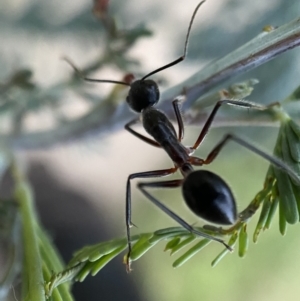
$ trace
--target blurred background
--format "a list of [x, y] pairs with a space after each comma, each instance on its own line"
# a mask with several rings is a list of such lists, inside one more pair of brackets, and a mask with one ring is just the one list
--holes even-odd
[[[93, 132], [80, 139], [60, 144], [50, 148], [31, 150], [18, 150], [19, 157], [28, 167], [28, 174], [36, 194], [37, 206], [43, 223], [57, 245], [66, 261], [70, 259], [73, 252], [87, 244], [125, 236], [125, 186], [128, 175], [137, 172], [171, 167], [171, 163], [164, 152], [140, 141], [124, 130], [108, 132], [100, 138]], [[210, 263], [222, 249], [219, 244], [212, 244], [179, 269], [172, 269], [173, 258], [163, 252], [164, 244], [159, 244], [138, 261], [133, 263], [133, 272], [127, 275], [121, 257], [117, 257], [96, 276], [74, 286], [76, 300], [219, 300], [298, 300], [299, 291], [298, 274], [300, 267], [300, 242], [298, 238], [299, 224], [289, 228], [286, 237], [280, 237], [276, 218], [271, 229], [262, 234], [257, 245], [251, 243], [246, 258], [240, 259], [235, 251], [212, 270]], [[72, 69], [60, 58], [67, 55], [80, 67], [90, 63], [103, 49], [105, 34], [103, 28], [92, 12], [93, 1], [73, 0], [60, 1], [18, 0], [0, 0], [0, 82], [4, 83], [16, 70], [29, 69], [33, 72], [32, 81], [42, 89], [48, 89], [72, 76]], [[232, 51], [259, 33], [265, 25], [278, 26], [300, 17], [300, 2], [296, 0], [251, 1], [233, 0], [220, 1], [208, 0], [201, 8], [196, 18], [191, 36], [188, 57], [184, 62], [159, 74], [163, 82], [162, 90], [182, 81], [210, 62]], [[129, 72], [145, 74], [175, 59], [182, 54], [183, 45], [189, 20], [198, 1], [156, 0], [142, 2], [135, 0], [120, 1], [110, 0], [109, 13], [115, 16], [119, 28], [129, 29], [143, 23], [153, 32], [153, 36], [140, 39], [127, 55], [141, 64], [132, 64]], [[232, 187], [241, 211], [262, 187], [268, 163], [231, 142], [208, 169], [218, 172]], [[228, 80], [228, 84], [256, 77], [260, 82], [249, 99], [261, 103], [270, 103], [282, 99], [292, 92], [299, 84], [300, 61], [299, 48], [295, 48], [272, 61], [244, 75]], [[139, 227], [132, 232], [140, 233], [177, 225], [170, 218], [155, 208], [136, 190], [133, 181], [133, 222]], [[277, 128], [235, 128], [213, 129], [196, 155], [204, 157], [226, 132], [237, 132], [271, 153], [276, 138]], [[187, 209], [182, 201], [181, 192], [164, 190], [154, 194], [191, 223], [202, 224]], [[60, 101], [64, 103], [70, 115], [77, 116], [86, 111], [89, 106], [80, 96], [74, 94], [71, 87]], [[43, 128], [51, 125], [47, 108], [34, 116], [29, 116], [27, 123], [34, 128]], [[120, 80], [125, 73], [112, 66], [93, 73], [93, 77]], [[109, 85], [92, 85], [84, 83], [86, 89], [91, 89], [102, 100], [113, 87]], [[187, 127], [184, 143], [191, 145], [200, 130], [194, 127]], [[13, 94], [20, 100], [22, 95]], [[255, 226], [255, 218], [250, 225]]]

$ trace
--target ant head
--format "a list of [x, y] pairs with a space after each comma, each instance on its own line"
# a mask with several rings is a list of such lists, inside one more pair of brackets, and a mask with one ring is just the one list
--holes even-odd
[[158, 85], [152, 80], [148, 80], [140, 79], [142, 80], [137, 80], [133, 82], [130, 86], [130, 89], [127, 97], [126, 100], [130, 107], [130, 108], [139, 113], [146, 108], [154, 106], [158, 101], [159, 100], [160, 92], [159, 93]]
[[182, 188], [183, 196], [188, 207], [198, 216], [210, 222], [218, 224], [229, 225], [234, 224], [237, 218], [237, 212], [235, 200], [231, 190], [224, 180], [217, 175], [209, 171], [201, 170], [190, 172], [185, 179]]
[[130, 90], [126, 100], [130, 107], [135, 111], [139, 113], [146, 108], [154, 106], [158, 102], [160, 94], [157, 84], [152, 80], [147, 80], [145, 79], [161, 71], [169, 68], [179, 63], [184, 60], [187, 54], [187, 49], [191, 28], [195, 17], [197, 12], [200, 7], [206, 0], [202, 0], [196, 7], [194, 11], [189, 24], [184, 46], [184, 52], [182, 56], [175, 60], [151, 72], [145, 76], [143, 78], [132, 83], [130, 83], [132, 79], [132, 75], [130, 73], [129, 77], [125, 77], [124, 81], [106, 80], [88, 78], [82, 75], [82, 74], [79, 70], [68, 58], [64, 58], [73, 68], [76, 73], [85, 80], [91, 82], [95, 82], [110, 83], [119, 84], [123, 85], [130, 86]]

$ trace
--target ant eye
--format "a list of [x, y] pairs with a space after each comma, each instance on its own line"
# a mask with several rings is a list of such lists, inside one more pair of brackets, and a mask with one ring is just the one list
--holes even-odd
[[217, 175], [211, 172], [203, 170], [198, 170], [189, 174], [183, 183], [182, 192], [187, 205], [196, 215], [210, 222], [218, 224], [231, 225], [236, 221], [237, 213], [235, 200], [231, 190], [224, 180]]

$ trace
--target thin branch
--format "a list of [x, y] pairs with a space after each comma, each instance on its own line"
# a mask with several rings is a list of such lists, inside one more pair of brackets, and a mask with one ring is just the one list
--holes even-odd
[[161, 108], [168, 110], [168, 103], [173, 99], [174, 95], [178, 95], [184, 92], [187, 98], [183, 108], [186, 109], [192, 105], [197, 99], [214, 87], [220, 84], [229, 78], [248, 71], [265, 63], [288, 50], [300, 45], [300, 18], [298, 18], [271, 31], [264, 31], [253, 39], [234, 51], [220, 59], [210, 64], [183, 82], [163, 93], [163, 99], [166, 103]]
[[[172, 99], [180, 94], [185, 93], [188, 99], [184, 104], [184, 109], [190, 108], [192, 104], [205, 93], [223, 82], [229, 78], [258, 66], [274, 58], [280, 54], [299, 45], [300, 43], [300, 19], [297, 19], [270, 32], [265, 31], [241, 47], [224, 57], [216, 61], [192, 76], [187, 80], [163, 93], [161, 108], [168, 114], [172, 108], [170, 104]], [[127, 121], [132, 118], [132, 114], [124, 103], [123, 107], [114, 108], [105, 102], [108, 107], [100, 106], [82, 117], [64, 124], [52, 130], [48, 130], [39, 132], [26, 133], [13, 137], [2, 135], [9, 145], [15, 148], [22, 149], [26, 148], [31, 149], [43, 148], [67, 141], [71, 141], [84, 137], [92, 132], [100, 136], [122, 128]], [[274, 122], [271, 116], [265, 115], [262, 119], [260, 125], [269, 125]], [[240, 120], [239, 125], [251, 125], [248, 120]], [[293, 111], [286, 110], [292, 115]], [[257, 125], [256, 119], [253, 125]], [[107, 114], [102, 114], [104, 110]]]

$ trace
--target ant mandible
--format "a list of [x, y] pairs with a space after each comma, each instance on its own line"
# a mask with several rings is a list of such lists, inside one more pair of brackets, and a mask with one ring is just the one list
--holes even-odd
[[292, 169], [278, 159], [262, 151], [243, 139], [228, 133], [212, 150], [205, 159], [200, 158], [192, 155], [204, 140], [219, 108], [224, 104], [260, 110], [266, 110], [270, 106], [265, 106], [246, 101], [224, 99], [217, 102], [202, 129], [197, 139], [192, 147], [186, 147], [181, 142], [184, 136], [184, 126], [179, 106], [180, 102], [180, 97], [175, 98], [172, 102], [178, 126], [178, 134], [167, 116], [161, 111], [153, 107], [158, 103], [160, 94], [158, 86], [156, 82], [147, 78], [154, 74], [173, 66], [184, 60], [186, 56], [189, 37], [192, 25], [197, 12], [205, 0], [197, 4], [190, 21], [185, 42], [183, 55], [170, 63], [155, 70], [138, 80], [129, 83], [120, 81], [95, 79], [84, 77], [77, 68], [70, 60], [65, 59], [83, 79], [90, 82], [112, 83], [125, 85], [130, 87], [126, 100], [131, 109], [141, 114], [143, 127], [152, 138], [147, 137], [137, 132], [131, 127], [141, 119], [136, 118], [125, 125], [125, 129], [138, 138], [150, 145], [164, 149], [174, 163], [174, 167], [166, 169], [135, 173], [128, 176], [126, 188], [126, 225], [128, 245], [128, 252], [126, 258], [127, 271], [130, 271], [131, 238], [130, 229], [132, 225], [131, 218], [131, 180], [138, 178], [164, 177], [172, 174], [179, 170], [184, 178], [166, 181], [138, 183], [137, 188], [153, 203], [191, 233], [222, 243], [227, 249], [232, 250], [223, 240], [195, 229], [184, 220], [148, 192], [145, 188], [169, 188], [182, 187], [183, 198], [190, 209], [198, 216], [210, 222], [223, 225], [233, 225], [237, 219], [236, 203], [231, 189], [223, 179], [214, 173], [206, 170], [194, 170], [192, 166], [201, 166], [210, 164], [217, 156], [228, 141], [232, 140], [264, 158], [277, 167], [282, 169], [300, 184], [299, 178]]

